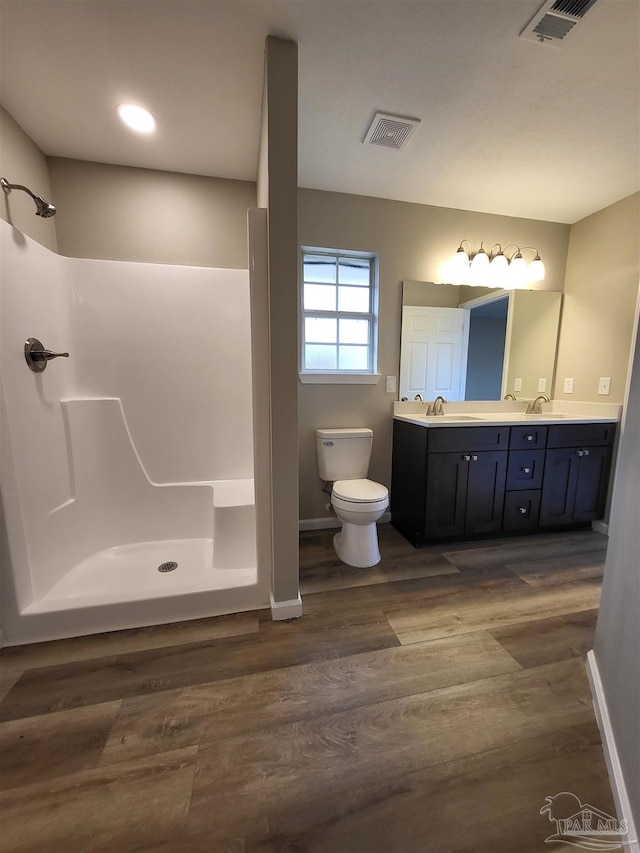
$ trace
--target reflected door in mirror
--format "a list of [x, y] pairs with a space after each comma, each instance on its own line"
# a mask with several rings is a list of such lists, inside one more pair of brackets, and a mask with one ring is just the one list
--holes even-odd
[[468, 310], [457, 308], [436, 308], [407, 305], [403, 306], [400, 378], [400, 396], [413, 400], [418, 393], [426, 400], [432, 400], [440, 394], [448, 400], [463, 400], [465, 396], [466, 370], [469, 329]]

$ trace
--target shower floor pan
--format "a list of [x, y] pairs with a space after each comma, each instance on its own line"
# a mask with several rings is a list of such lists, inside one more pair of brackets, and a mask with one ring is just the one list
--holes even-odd
[[201, 593], [240, 591], [257, 585], [258, 577], [255, 538], [255, 507], [252, 479], [211, 483], [213, 498], [213, 537], [158, 540], [115, 546], [94, 553], [72, 568], [42, 597], [34, 601], [21, 612], [25, 615], [134, 602], [146, 602], [178, 596], [186, 597]]
[[[42, 598], [25, 609], [24, 613], [34, 613], [85, 606], [89, 603], [104, 605], [208, 591], [230, 589], [255, 585], [257, 581], [257, 566], [230, 568], [212, 568], [213, 539], [179, 539], [140, 543], [115, 547], [96, 553], [72, 569]], [[160, 572], [158, 568], [169, 562], [178, 563], [174, 570]]]

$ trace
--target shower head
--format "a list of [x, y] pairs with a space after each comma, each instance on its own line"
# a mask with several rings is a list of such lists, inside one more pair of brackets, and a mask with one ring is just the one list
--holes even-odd
[[50, 218], [56, 214], [56, 208], [53, 204], [48, 202], [34, 194], [33, 198], [37, 208], [36, 215], [46, 218]]
[[18, 189], [26, 192], [34, 201], [36, 205], [36, 215], [46, 218], [53, 217], [56, 213], [56, 207], [35, 194], [25, 186], [17, 184], [12, 184], [8, 182], [6, 178], [0, 178], [0, 185], [5, 193], [9, 195], [13, 189]]

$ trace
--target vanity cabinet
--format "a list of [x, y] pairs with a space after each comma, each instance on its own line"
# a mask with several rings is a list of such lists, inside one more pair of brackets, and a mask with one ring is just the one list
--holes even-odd
[[433, 540], [462, 538], [475, 536], [525, 533], [562, 526], [582, 525], [603, 516], [616, 424], [606, 424], [427, 427], [394, 419], [391, 500], [392, 524], [416, 547]]

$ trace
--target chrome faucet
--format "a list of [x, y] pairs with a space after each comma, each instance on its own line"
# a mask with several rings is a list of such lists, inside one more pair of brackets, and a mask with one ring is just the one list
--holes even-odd
[[542, 402], [550, 403], [549, 398], [545, 395], [539, 395], [536, 399], [529, 404], [526, 410], [525, 414], [542, 414], [541, 403]]
[[517, 399], [513, 393], [508, 393], [504, 396], [505, 397], [502, 399], [507, 400], [517, 401]]
[[427, 415], [439, 416], [443, 416], [444, 412], [443, 405], [446, 401], [443, 396], [439, 395], [428, 407], [427, 411]]
[[414, 399], [415, 400], [413, 401], [424, 402], [423, 396], [419, 393], [415, 395]]

